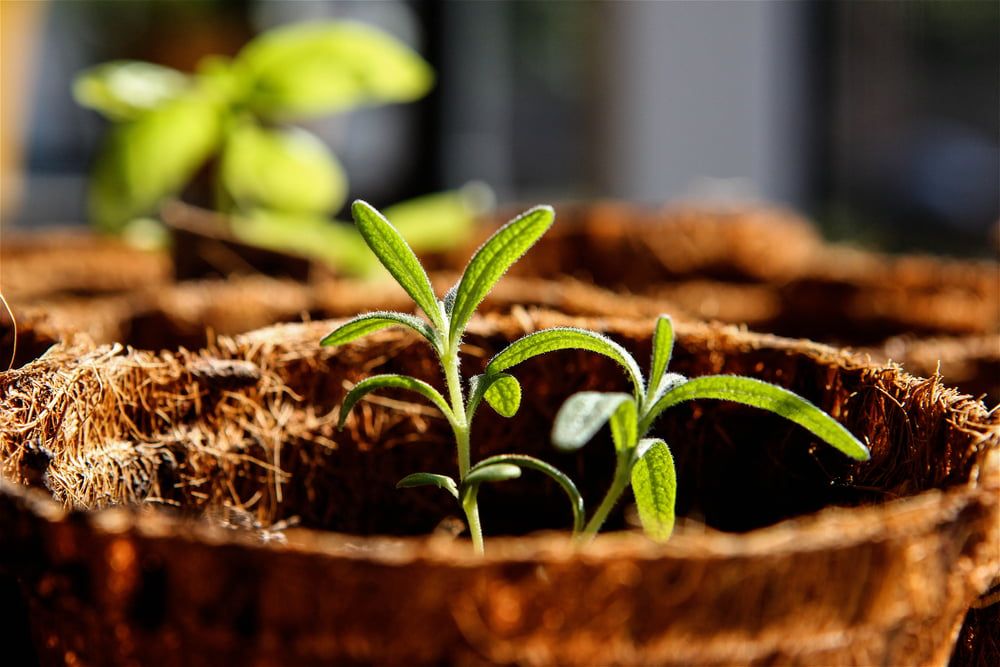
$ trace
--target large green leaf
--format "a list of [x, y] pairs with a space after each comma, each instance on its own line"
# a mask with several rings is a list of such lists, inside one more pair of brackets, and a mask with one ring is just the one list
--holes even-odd
[[705, 399], [728, 400], [773, 412], [805, 428], [846, 455], [856, 460], [867, 460], [871, 457], [868, 448], [864, 445], [842, 425], [809, 401], [786, 389], [754, 378], [724, 375], [693, 378], [664, 395], [649, 413], [654, 416], [674, 405], [688, 400]]
[[586, 444], [617, 411], [624, 411], [617, 426], [622, 437], [627, 434], [628, 424], [631, 420], [633, 432], [635, 427], [635, 404], [633, 396], [623, 393], [579, 392], [568, 398], [557, 413], [553, 426], [552, 439], [555, 446], [564, 450], [575, 450]]
[[470, 474], [480, 468], [500, 464], [510, 464], [523, 468], [533, 469], [550, 477], [563, 489], [570, 501], [572, 507], [574, 526], [574, 532], [578, 532], [583, 529], [585, 516], [584, 501], [577, 488], [570, 478], [552, 465], [531, 456], [514, 454], [503, 454], [486, 458], [470, 469]]
[[394, 326], [405, 326], [419, 333], [431, 343], [435, 348], [439, 347], [438, 338], [434, 329], [421, 319], [409, 314], [387, 311], [377, 311], [354, 317], [346, 322], [322, 339], [321, 345], [328, 346], [339, 346], [361, 337], [382, 329]]
[[354, 226], [348, 223], [334, 221], [319, 215], [282, 212], [260, 209], [241, 212], [234, 216], [232, 230], [235, 236], [247, 244], [304, 257], [324, 263], [339, 273], [366, 276], [380, 270], [379, 264]]
[[367, 394], [380, 389], [401, 389], [417, 393], [427, 399], [439, 409], [450, 422], [454, 421], [453, 413], [445, 400], [436, 389], [424, 382], [412, 377], [392, 374], [370, 376], [354, 386], [345, 397], [341, 406], [338, 424], [338, 428], [343, 428], [345, 422], [348, 415], [358, 401]]
[[156, 108], [188, 91], [191, 86], [191, 78], [174, 69], [140, 61], [113, 61], [90, 68], [77, 75], [73, 84], [73, 94], [76, 101], [81, 105], [97, 111], [114, 121], [131, 120], [146, 112]]
[[395, 484], [397, 489], [432, 485], [447, 491], [457, 499], [459, 496], [458, 488], [454, 480], [449, 476], [431, 473], [425, 473], [421, 472], [408, 475]]
[[592, 331], [569, 327], [558, 327], [535, 332], [519, 339], [493, 357], [487, 367], [487, 373], [504, 371], [533, 357], [552, 351], [571, 349], [577, 349], [595, 352], [612, 359], [617, 362], [626, 370], [633, 385], [636, 396], [641, 396], [644, 386], [641, 371], [632, 356], [622, 347], [607, 337]]
[[291, 25], [267, 32], [250, 42], [237, 57], [237, 64], [244, 68], [253, 86], [245, 103], [256, 112], [272, 118], [306, 117], [325, 114], [367, 104], [406, 102], [418, 99], [427, 93], [433, 84], [433, 72], [427, 63], [411, 49], [387, 33], [363, 24], [351, 22], [314, 22]]
[[440, 331], [445, 329], [442, 313], [429, 279], [426, 273], [413, 251], [396, 229], [375, 208], [363, 201], [359, 200], [354, 202], [352, 210], [356, 226], [368, 245], [382, 264], [432, 321]]
[[459, 283], [452, 308], [449, 334], [451, 341], [456, 341], [461, 335], [477, 307], [500, 278], [548, 229], [554, 221], [554, 210], [547, 206], [540, 206], [531, 209], [506, 224], [491, 236], [475, 254], [467, 266]]
[[218, 147], [220, 135], [220, 112], [213, 100], [190, 93], [110, 129], [97, 159], [89, 187], [88, 207], [92, 221], [106, 231], [117, 232], [133, 218], [153, 213], [161, 200], [180, 191], [198, 169]]
[[323, 142], [310, 133], [297, 128], [265, 129], [248, 119], [234, 126], [228, 133], [221, 157], [220, 174], [228, 195], [242, 208], [261, 207], [293, 213], [329, 213], [337, 210], [343, 205], [347, 190], [347, 180], [343, 169]]
[[644, 453], [632, 468], [631, 482], [641, 522], [645, 532], [649, 537], [657, 541], [666, 541], [671, 535], [675, 521], [676, 473], [672, 456], [665, 442], [659, 439], [643, 439], [641, 446]]

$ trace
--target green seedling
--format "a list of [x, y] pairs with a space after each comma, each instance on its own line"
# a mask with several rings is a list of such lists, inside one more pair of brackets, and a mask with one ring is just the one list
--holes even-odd
[[438, 300], [428, 277], [409, 245], [388, 220], [366, 202], [356, 201], [351, 209], [358, 230], [377, 258], [426, 316], [426, 320], [411, 314], [396, 312], [373, 312], [350, 319], [323, 339], [322, 345], [342, 345], [360, 337], [391, 326], [405, 326], [421, 335], [436, 353], [442, 367], [447, 398], [427, 382], [408, 376], [390, 374], [371, 376], [356, 384], [346, 395], [341, 406], [338, 426], [342, 429], [352, 408], [367, 394], [382, 389], [406, 390], [417, 394], [438, 408], [450, 425], [456, 442], [458, 477], [421, 471], [407, 476], [396, 485], [400, 488], [434, 485], [453, 495], [463, 510], [476, 552], [483, 553], [483, 538], [478, 509], [478, 493], [481, 485], [517, 478], [525, 468], [546, 474], [560, 485], [571, 501], [575, 533], [583, 528], [584, 510], [582, 498], [571, 480], [553, 466], [529, 456], [507, 453], [471, 464], [470, 436], [473, 417], [483, 401], [503, 417], [513, 417], [521, 403], [521, 386], [514, 376], [498, 371], [475, 376], [463, 387], [459, 352], [465, 330], [476, 309], [504, 273], [548, 230], [555, 216], [551, 207], [540, 206], [529, 210], [500, 228], [472, 257], [458, 283]]
[[547, 329], [525, 336], [496, 355], [487, 365], [486, 375], [497, 374], [541, 353], [563, 349], [583, 349], [601, 354], [615, 361], [625, 370], [633, 389], [632, 393], [579, 392], [570, 397], [557, 414], [552, 435], [555, 446], [563, 450], [576, 450], [583, 446], [607, 423], [610, 428], [616, 452], [616, 465], [611, 487], [579, 536], [584, 539], [593, 538], [625, 490], [631, 485], [644, 530], [653, 539], [664, 542], [673, 531], [677, 479], [670, 448], [662, 439], [646, 437], [656, 419], [666, 410], [685, 401], [701, 399], [727, 400], [771, 411], [801, 426], [852, 459], [869, 460], [869, 450], [843, 426], [810, 402], [786, 389], [754, 378], [728, 375], [703, 376], [691, 379], [667, 371], [673, 348], [674, 334], [671, 318], [661, 315], [656, 324], [648, 385], [635, 359], [622, 347], [608, 338], [593, 332], [571, 328]]

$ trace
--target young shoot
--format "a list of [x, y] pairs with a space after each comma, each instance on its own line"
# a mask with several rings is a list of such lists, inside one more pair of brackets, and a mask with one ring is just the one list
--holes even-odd
[[616, 452], [616, 465], [612, 483], [603, 500], [579, 535], [586, 540], [595, 536], [624, 491], [631, 485], [644, 531], [654, 540], [665, 541], [673, 531], [677, 479], [670, 448], [662, 439], [646, 437], [653, 423], [665, 410], [685, 401], [701, 399], [727, 400], [771, 411], [803, 427], [853, 460], [869, 460], [869, 450], [843, 426], [810, 402], [787, 389], [753, 378], [729, 375], [706, 376], [689, 379], [679, 374], [667, 372], [673, 346], [674, 334], [671, 319], [664, 315], [656, 323], [648, 385], [635, 359], [620, 345], [600, 334], [575, 328], [554, 328], [533, 333], [515, 342], [495, 356], [487, 366], [487, 374], [501, 373], [538, 354], [560, 349], [585, 349], [609, 357], [623, 367], [632, 385], [632, 393], [579, 392], [568, 399], [557, 414], [552, 434], [554, 445], [563, 450], [576, 450], [583, 446], [608, 422]]
[[397, 488], [433, 485], [445, 490], [457, 500], [465, 515], [474, 546], [478, 553], [483, 553], [483, 539], [478, 510], [478, 492], [481, 484], [504, 481], [518, 477], [525, 468], [548, 475], [562, 487], [571, 502], [575, 533], [583, 529], [584, 511], [582, 498], [571, 480], [551, 465], [529, 456], [515, 454], [495, 455], [472, 465], [470, 446], [471, 423], [478, 407], [484, 401], [501, 416], [511, 417], [518, 411], [521, 399], [521, 386], [514, 377], [500, 371], [475, 376], [463, 387], [459, 352], [463, 334], [476, 309], [501, 277], [550, 227], [554, 219], [554, 211], [546, 205], [532, 208], [500, 228], [473, 256], [458, 283], [440, 299], [436, 297], [428, 277], [411, 248], [387, 219], [364, 201], [355, 201], [352, 211], [357, 228], [378, 259], [423, 312], [427, 320], [401, 312], [373, 312], [350, 319], [323, 339], [322, 345], [342, 345], [370, 333], [392, 326], [408, 327], [423, 336], [438, 356], [443, 372], [447, 398], [421, 379], [395, 374], [377, 375], [364, 379], [352, 388], [345, 397], [340, 409], [339, 428], [343, 427], [352, 407], [367, 394], [380, 389], [400, 389], [416, 393], [438, 408], [450, 425], [456, 440], [458, 479], [443, 474], [426, 472], [414, 473], [399, 481]]

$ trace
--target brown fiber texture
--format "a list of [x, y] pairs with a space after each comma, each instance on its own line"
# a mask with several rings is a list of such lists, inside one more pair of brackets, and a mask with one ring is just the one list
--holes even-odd
[[0, 247], [0, 289], [12, 303], [44, 296], [96, 294], [131, 291], [141, 286], [150, 287], [171, 282], [173, 274], [168, 255], [163, 253], [138, 250], [119, 240], [82, 231], [66, 229], [41, 233], [23, 234], [12, 234], [5, 232]]
[[[444, 420], [403, 393], [361, 403], [342, 434], [333, 429], [338, 405], [349, 385], [375, 372], [404, 372], [434, 381], [439, 371], [426, 346], [404, 331], [386, 331], [337, 351], [316, 344], [334, 322], [279, 326], [216, 342], [210, 350], [154, 353], [76, 341], [0, 378], [0, 444], [8, 486], [0, 494], [0, 572], [23, 583], [32, 645], [44, 664], [287, 665], [354, 664], [945, 664], [966, 610], [998, 572], [999, 415], [956, 391], [831, 348], [711, 325], [681, 324], [672, 368], [690, 375], [733, 371], [787, 385], [829, 411], [872, 447], [872, 461], [853, 464], [779, 418], [730, 404], [705, 402], [671, 410], [654, 429], [671, 444], [678, 464], [680, 525], [676, 538], [660, 547], [631, 532], [608, 535], [586, 550], [574, 551], [563, 534], [497, 537], [566, 527], [570, 512], [558, 489], [533, 475], [482, 491], [488, 555], [481, 560], [435, 525], [458, 509], [439, 489], [395, 491], [394, 482], [414, 470], [452, 472], [454, 460]], [[612, 447], [604, 433], [577, 455], [555, 454], [547, 440], [557, 406], [574, 390], [625, 388], [622, 372], [601, 357], [564, 351], [516, 367], [526, 395], [520, 413], [509, 421], [483, 411], [473, 433], [477, 457], [513, 450], [541, 456], [572, 475], [592, 507], [609, 481]], [[527, 330], [567, 324], [603, 329], [644, 360], [650, 355], [650, 320], [582, 319], [527, 309], [516, 316], [475, 319], [466, 347], [468, 373], [475, 372], [490, 355]], [[287, 532], [287, 546], [267, 541], [274, 522], [294, 518], [303, 526]], [[123, 503], [136, 508], [74, 513]], [[622, 506], [609, 528], [625, 526]], [[225, 530], [237, 523], [257, 530]]]

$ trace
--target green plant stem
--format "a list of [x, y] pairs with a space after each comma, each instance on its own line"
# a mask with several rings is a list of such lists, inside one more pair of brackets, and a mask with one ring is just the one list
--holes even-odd
[[459, 481], [464, 480], [468, 473], [470, 466], [469, 426], [466, 415], [462, 392], [460, 376], [460, 363], [457, 349], [447, 349], [444, 354], [442, 360], [451, 406], [455, 420], [453, 427], [456, 438], [459, 474]]
[[[459, 474], [460, 483], [467, 477], [470, 467], [470, 426], [467, 419], [462, 392], [458, 344], [447, 348], [442, 358], [454, 419], [453, 428], [456, 440]], [[484, 554], [484, 548], [482, 531], [478, 509], [477, 494], [471, 494], [468, 499], [462, 503], [474, 548], [477, 554]]]
[[485, 553], [484, 544], [478, 509], [477, 494], [473, 494], [467, 502], [463, 502], [463, 508], [465, 512], [472, 540], [475, 553], [482, 555]]
[[578, 538], [581, 542], [588, 542], [594, 538], [604, 523], [630, 482], [631, 467], [630, 460], [633, 451], [621, 451], [617, 454], [615, 471], [612, 483], [601, 503], [581, 533]]

